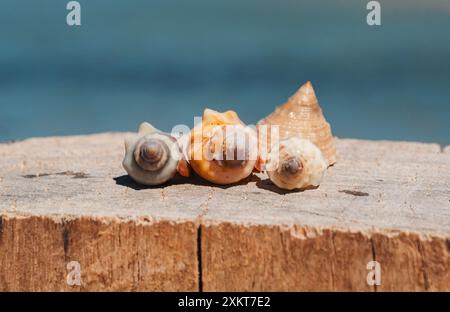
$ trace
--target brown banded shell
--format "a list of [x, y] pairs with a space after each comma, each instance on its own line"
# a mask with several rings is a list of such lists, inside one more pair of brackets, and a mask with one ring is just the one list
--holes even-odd
[[123, 163], [123, 167], [132, 178], [137, 182], [146, 185], [157, 185], [165, 183], [175, 175], [179, 166], [179, 162], [181, 158], [181, 152], [176, 139], [170, 135], [160, 131], [146, 122], [140, 125], [138, 134], [131, 138], [126, 140], [125, 145], [126, 151]]
[[[258, 123], [258, 132], [261, 127], [265, 125], [269, 127], [273, 125], [278, 126], [279, 138], [281, 140], [294, 136], [310, 140], [314, 144], [321, 150], [328, 164], [331, 165], [336, 162], [336, 150], [332, 134], [330, 125], [326, 120], [323, 114], [312, 85], [308, 80], [294, 95], [289, 98], [287, 102], [276, 108], [275, 111]], [[269, 139], [262, 140], [260, 135], [260, 145], [267, 149], [271, 147], [270, 136], [271, 130], [266, 128]], [[257, 165], [257, 169], [261, 170], [265, 161], [263, 154], [262, 159]]]
[[134, 157], [137, 164], [143, 169], [147, 171], [155, 171], [159, 169], [165, 165], [168, 160], [170, 152], [169, 148], [166, 143], [162, 140], [158, 138], [148, 137], [142, 137], [137, 143], [134, 152]]

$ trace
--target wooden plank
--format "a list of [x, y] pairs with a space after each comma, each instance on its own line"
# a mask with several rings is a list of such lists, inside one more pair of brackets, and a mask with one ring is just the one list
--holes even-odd
[[323, 183], [318, 189], [294, 193], [279, 192], [262, 174], [255, 182], [256, 188], [250, 183], [245, 186], [242, 193], [237, 191], [239, 187], [215, 188], [208, 203], [208, 210], [203, 219], [205, 224], [203, 232], [203, 271], [204, 289], [212, 290], [369, 290], [366, 280], [368, 272], [366, 268], [368, 261], [377, 259], [382, 269], [382, 283], [376, 290], [450, 290], [450, 257], [448, 243], [450, 224], [450, 175], [449, 156], [441, 153], [439, 145], [398, 142], [383, 142], [351, 140], [338, 140], [340, 156], [339, 162], [328, 171]]
[[[166, 189], [152, 189], [139, 191], [140, 187], [125, 176], [121, 164], [124, 134], [110, 134], [79, 137], [33, 139], [13, 144], [0, 145], [0, 212], [2, 216], [0, 243], [0, 290], [121, 290], [198, 291], [197, 234], [197, 217], [202, 210], [189, 203], [190, 192], [182, 184], [176, 190]], [[71, 261], [79, 261], [81, 268], [82, 287], [68, 286], [66, 282], [68, 272], [66, 265]]]
[[250, 291], [254, 290], [271, 291], [290, 291], [297, 290], [306, 291], [361, 290], [369, 291], [374, 289], [366, 283], [366, 265], [372, 258], [370, 239], [360, 233], [348, 233], [326, 229], [320, 230], [299, 226], [242, 225], [230, 223], [220, 223], [216, 225], [203, 226], [202, 232], [203, 268], [203, 286], [206, 291]]
[[[154, 223], [144, 220], [112, 220], [108, 218], [86, 218], [64, 219], [40, 216], [16, 217], [3, 217], [0, 244], [0, 291], [121, 291], [125, 290], [142, 291], [198, 291], [198, 269], [197, 258], [192, 256], [196, 253], [196, 224], [188, 222], [176, 223], [164, 221]], [[81, 285], [69, 285], [66, 280], [72, 268], [67, 269], [67, 264], [75, 260], [80, 264]]]
[[[236, 185], [214, 186], [197, 178], [178, 179], [160, 187], [144, 188], [134, 183], [122, 170], [123, 142], [128, 133], [32, 139], [0, 146], [0, 290], [321, 290], [450, 290], [450, 153], [436, 144], [338, 139], [339, 162], [327, 171], [324, 181], [318, 189], [299, 192], [283, 192], [274, 187], [264, 174], [255, 175]], [[80, 261], [82, 277], [82, 287], [67, 286], [68, 261]], [[379, 261], [382, 269], [382, 283], [376, 287], [367, 284], [367, 263], [372, 260]]]

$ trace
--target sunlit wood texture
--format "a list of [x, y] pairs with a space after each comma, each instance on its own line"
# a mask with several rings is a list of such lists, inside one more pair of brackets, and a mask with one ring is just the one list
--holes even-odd
[[[121, 165], [124, 150], [123, 141], [127, 133], [33, 139], [0, 145], [0, 290], [61, 290], [65, 291], [124, 290], [265, 290], [363, 290], [367, 291], [412, 290], [450, 290], [450, 151], [435, 144], [337, 139], [338, 162], [329, 168], [319, 189], [289, 193], [278, 190], [263, 174], [255, 175], [237, 185], [216, 187], [197, 178], [179, 179], [169, 185], [151, 188], [142, 188], [127, 177]], [[369, 286], [365, 280], [369, 271], [365, 266], [372, 260], [379, 261], [382, 270], [380, 287]], [[81, 286], [68, 286], [66, 264], [71, 261], [79, 261], [81, 268]]]

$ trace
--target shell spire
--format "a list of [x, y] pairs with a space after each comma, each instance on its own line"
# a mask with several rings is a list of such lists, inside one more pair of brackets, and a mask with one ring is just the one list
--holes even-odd
[[279, 128], [279, 135], [280, 139], [286, 139], [293, 136], [297, 136], [309, 140], [317, 146], [322, 152], [329, 166], [336, 162], [336, 151], [330, 125], [326, 120], [321, 109], [312, 85], [310, 80], [299, 88], [298, 91], [289, 98], [287, 102], [276, 108], [276, 110], [258, 123], [258, 126], [265, 125], [277, 125]]
[[319, 103], [312, 85], [310, 81], [308, 81], [298, 89], [297, 92], [292, 95], [285, 104], [286, 106], [292, 108], [294, 112], [298, 106], [302, 106], [307, 107], [313, 107], [320, 110]]

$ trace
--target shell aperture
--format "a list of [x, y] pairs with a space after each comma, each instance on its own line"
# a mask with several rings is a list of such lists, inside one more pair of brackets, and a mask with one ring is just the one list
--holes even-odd
[[291, 190], [296, 189], [303, 189], [312, 186], [318, 186], [322, 179], [324, 173], [327, 167], [327, 163], [318, 147], [308, 140], [295, 136], [279, 142], [279, 149], [275, 144], [269, 153], [266, 166], [269, 177], [274, 184], [283, 189]]

